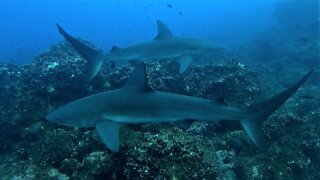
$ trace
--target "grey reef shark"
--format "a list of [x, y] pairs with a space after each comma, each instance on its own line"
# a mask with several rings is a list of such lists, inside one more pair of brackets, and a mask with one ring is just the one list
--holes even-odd
[[66, 32], [61, 26], [57, 24], [58, 30], [71, 45], [87, 62], [87, 66], [85, 80], [90, 81], [96, 75], [104, 61], [108, 60], [116, 63], [114, 64], [122, 64], [129, 61], [153, 61], [173, 59], [177, 60], [180, 65], [180, 72], [182, 73], [187, 69], [194, 59], [201, 59], [201, 57], [205, 55], [213, 57], [220, 56], [223, 54], [224, 48], [210, 41], [206, 40], [180, 36], [176, 36], [168, 29], [164, 23], [159, 20], [157, 22], [158, 32], [157, 36], [153, 40], [123, 48], [113, 46], [111, 50], [105, 54], [83, 43]]
[[151, 90], [147, 84], [146, 68], [144, 63], [138, 63], [126, 83], [122, 88], [85, 97], [65, 105], [48, 114], [46, 118], [48, 121], [68, 126], [77, 127], [95, 127], [104, 144], [113, 152], [119, 152], [119, 129], [122, 125], [131, 124], [154, 123], [174, 122], [179, 123], [186, 123], [192, 120], [207, 121], [212, 122], [227, 121], [225, 120], [240, 122], [243, 128], [255, 145], [262, 149], [266, 147], [262, 126], [263, 122], [289, 98], [297, 91], [300, 86], [306, 82], [313, 70], [309, 72], [291, 87], [280, 93], [260, 103], [241, 109], [226, 105], [222, 100], [217, 101], [182, 95]]

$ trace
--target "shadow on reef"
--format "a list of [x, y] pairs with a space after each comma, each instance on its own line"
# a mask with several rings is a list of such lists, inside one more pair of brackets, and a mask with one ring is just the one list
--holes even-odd
[[[90, 82], [86, 84], [81, 82], [83, 69], [86, 62], [67, 44], [62, 42], [37, 57], [29, 64], [19, 67], [7, 64], [0, 64], [0, 71], [1, 125], [0, 176], [4, 179], [18, 178], [23, 179], [48, 179], [52, 178], [67, 179], [204, 179], [319, 179], [320, 125], [318, 121], [320, 117], [319, 110], [320, 105], [319, 86], [307, 84], [281, 108], [265, 122], [264, 127], [270, 146], [265, 152], [259, 152], [242, 130], [234, 126], [224, 126], [198, 121], [193, 123], [191, 127], [185, 130], [174, 124], [148, 124], [135, 127], [125, 127], [121, 129], [121, 149], [119, 154], [113, 154], [105, 148], [94, 131], [90, 128], [84, 129], [64, 127], [47, 122], [43, 118], [51, 109], [88, 95], [122, 87], [133, 67], [129, 65], [116, 68], [110, 62], [106, 62], [97, 76]], [[149, 84], [155, 90], [165, 91], [212, 99], [224, 97], [226, 103], [234, 106], [241, 107], [256, 103], [281, 90], [279, 82], [274, 74], [262, 71], [250, 70], [237, 59], [226, 59], [220, 63], [211, 63], [204, 65], [194, 65], [183, 74], [178, 73], [178, 64], [174, 61], [157, 62], [147, 63]], [[288, 77], [288, 84], [297, 80]]]

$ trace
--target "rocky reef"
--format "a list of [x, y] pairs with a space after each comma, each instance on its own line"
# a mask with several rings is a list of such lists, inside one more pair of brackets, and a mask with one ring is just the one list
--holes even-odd
[[[116, 68], [112, 62], [106, 62], [96, 77], [89, 83], [83, 83], [85, 61], [66, 42], [61, 42], [35, 58], [32, 62], [21, 67], [8, 64], [0, 64], [0, 107], [1, 111], [0, 130], [0, 175], [1, 179], [191, 179], [320, 179], [320, 143], [320, 101], [319, 88], [314, 79], [300, 89], [297, 94], [267, 120], [264, 125], [265, 136], [268, 140], [269, 148], [263, 152], [256, 148], [238, 124], [223, 122], [219, 125], [205, 122], [195, 122], [186, 130], [175, 124], [149, 124], [122, 127], [120, 136], [121, 144], [120, 153], [115, 154], [111, 152], [102, 144], [93, 128], [71, 128], [47, 122], [44, 117], [51, 109], [88, 95], [122, 87], [134, 66], [130, 64]], [[210, 99], [223, 98], [227, 104], [241, 108], [261, 101], [292, 83], [297, 79], [287, 77], [288, 82], [281, 82], [277, 75], [268, 71], [249, 68], [237, 58], [227, 58], [217, 63], [210, 63], [203, 65], [193, 65], [183, 74], [179, 74], [179, 66], [175, 61], [147, 62], [148, 85], [155, 90], [177, 93]], [[304, 73], [298, 70], [295, 75], [299, 77]], [[278, 73], [286, 74], [284, 70]], [[319, 71], [314, 74], [319, 76]]]

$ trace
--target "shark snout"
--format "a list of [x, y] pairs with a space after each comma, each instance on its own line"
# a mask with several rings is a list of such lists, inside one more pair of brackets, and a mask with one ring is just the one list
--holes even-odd
[[53, 117], [52, 113], [50, 113], [44, 118], [49, 121], [50, 121], [54, 120], [54, 115]]
[[86, 116], [80, 113], [80, 114], [75, 111], [76, 112], [72, 112], [68, 110], [68, 106], [66, 107], [62, 107], [50, 113], [45, 117], [48, 121], [59, 124], [74, 127], [90, 127], [94, 126], [95, 122], [96, 121], [92, 121], [89, 116]]

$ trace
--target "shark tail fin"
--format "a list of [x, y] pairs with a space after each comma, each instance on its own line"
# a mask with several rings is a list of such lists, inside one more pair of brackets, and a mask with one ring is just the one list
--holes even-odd
[[87, 45], [81, 42], [77, 39], [68, 34], [58, 23], [57, 25], [60, 35], [61, 33], [64, 37], [71, 45], [87, 62], [87, 66], [84, 79], [85, 81], [89, 81], [95, 77], [95, 76], [98, 72], [100, 68], [103, 63], [102, 52]]
[[262, 102], [244, 109], [244, 113], [245, 113], [247, 118], [244, 118], [241, 122], [241, 124], [244, 129], [254, 143], [256, 145], [262, 150], [266, 149], [265, 141], [262, 129], [263, 122], [275, 111], [289, 98], [298, 90], [300, 86], [304, 84], [310, 75], [313, 71], [312, 69], [310, 72], [309, 72], [291, 87], [284, 91]]

